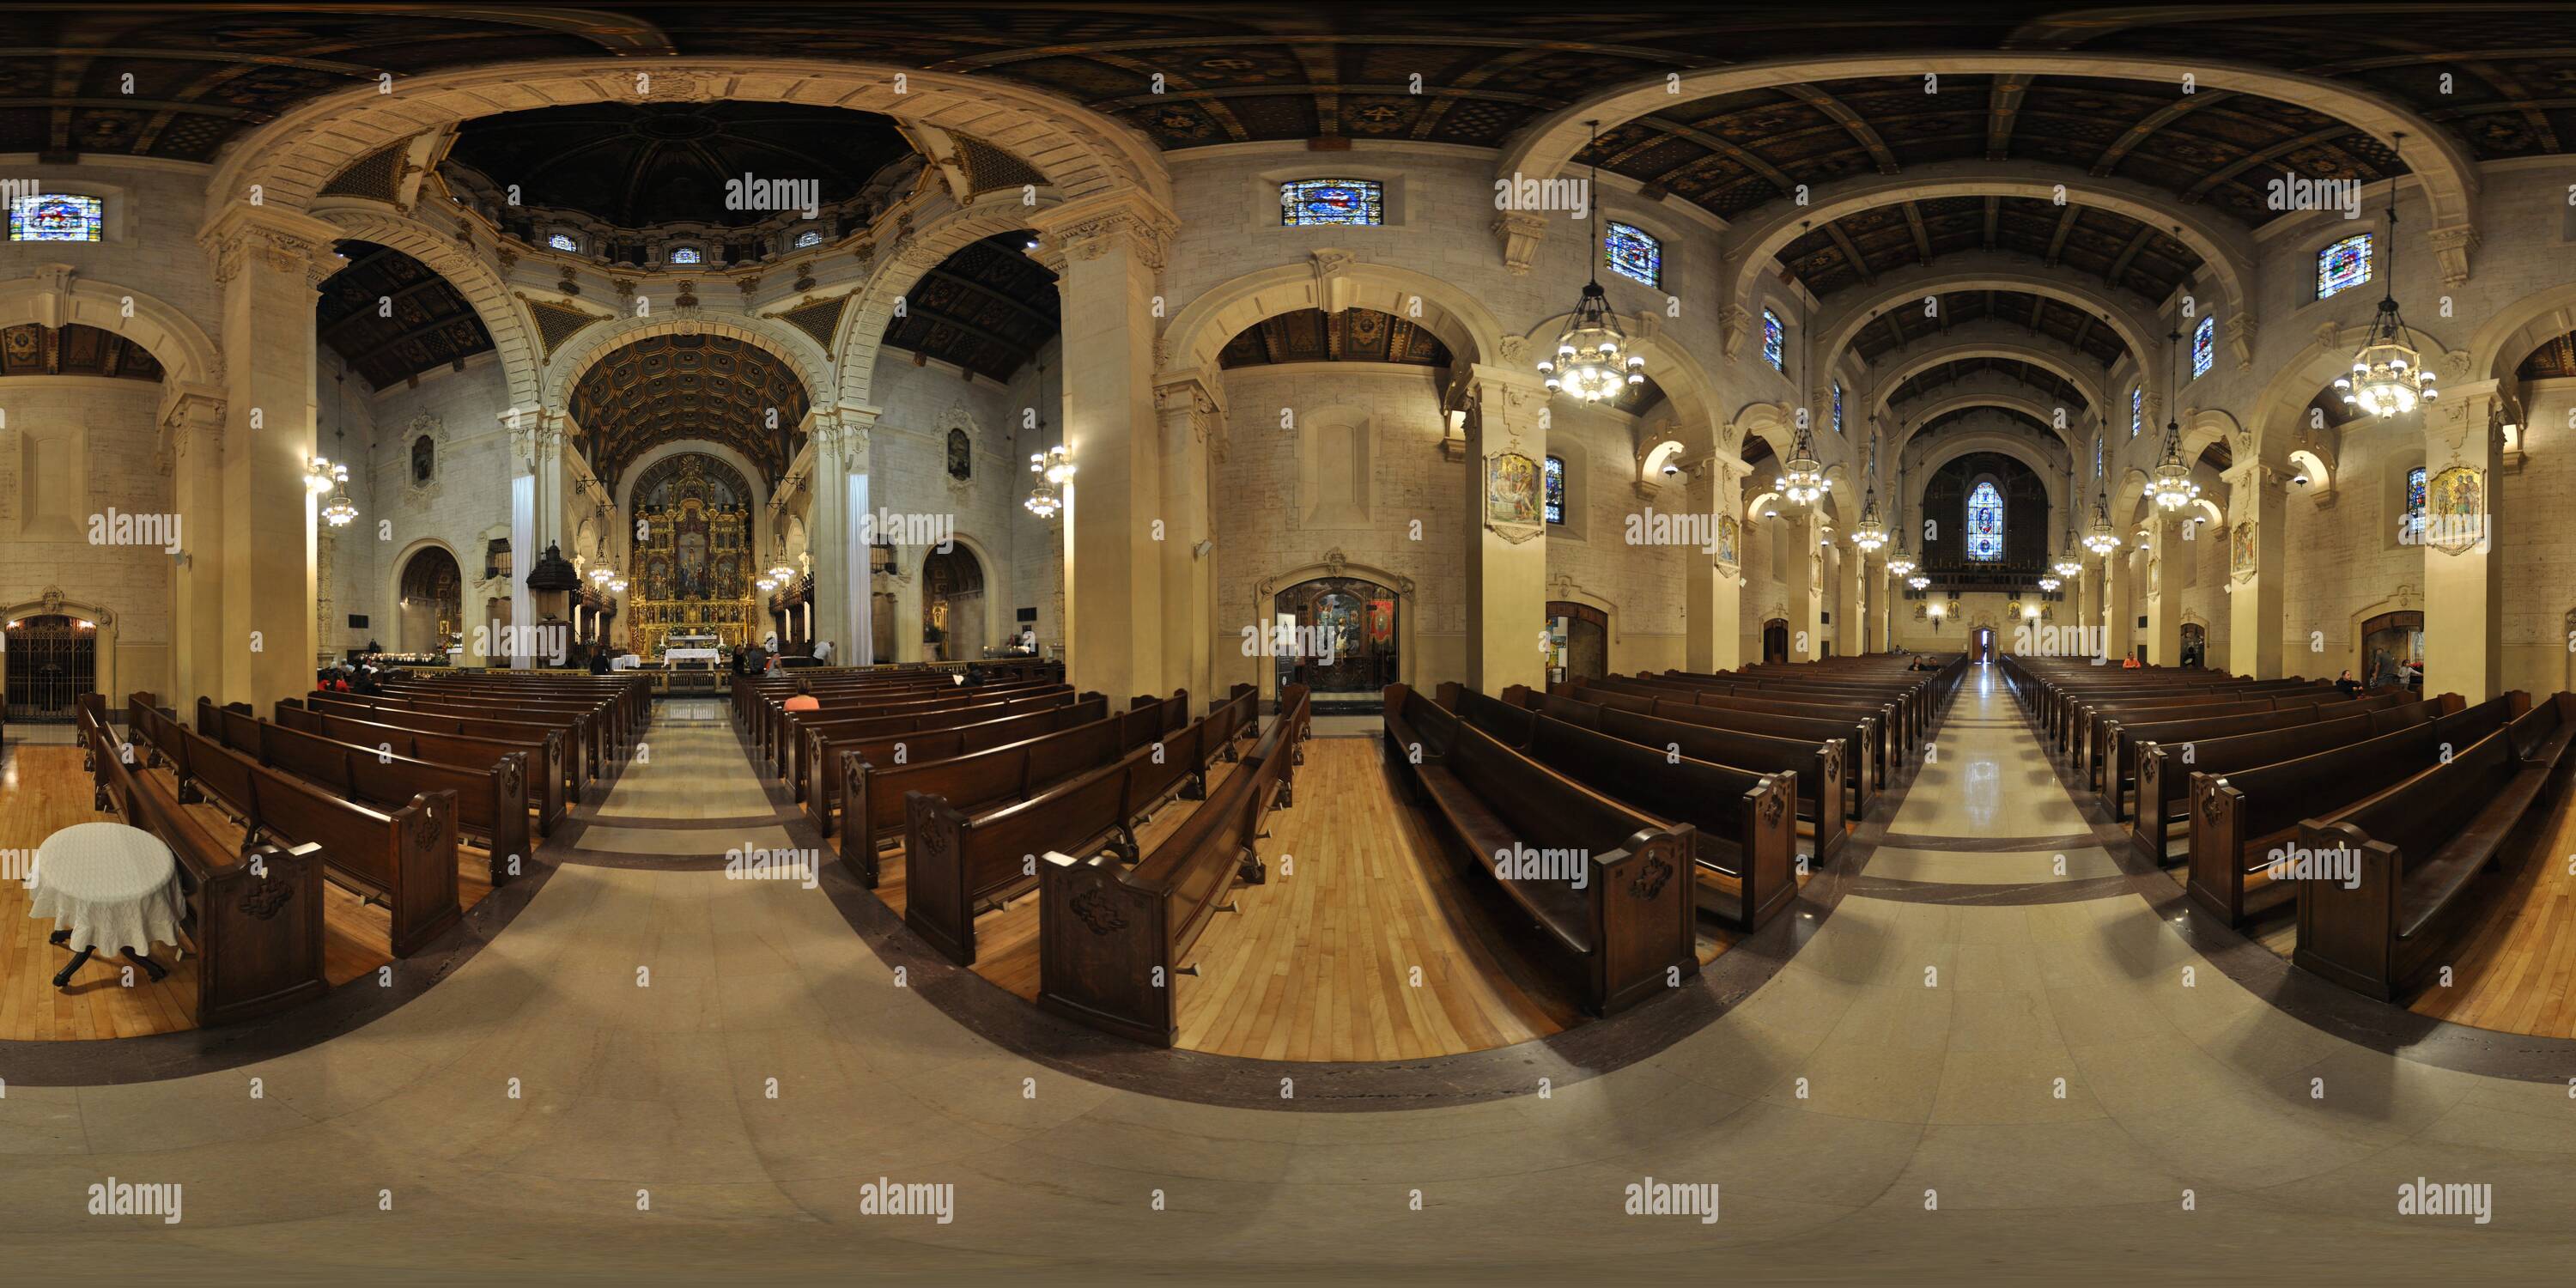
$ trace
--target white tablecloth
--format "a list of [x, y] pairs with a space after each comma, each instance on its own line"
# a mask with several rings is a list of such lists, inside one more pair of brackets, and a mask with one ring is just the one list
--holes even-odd
[[178, 944], [184, 904], [173, 856], [160, 840], [147, 832], [118, 823], [96, 822], [75, 825], [52, 834], [39, 848], [30, 916], [50, 920], [71, 932], [70, 949], [92, 948], [111, 953], [127, 947], [148, 954], [152, 943]]
[[720, 660], [719, 650], [711, 648], [672, 648], [666, 650], [663, 656], [666, 664], [675, 664], [687, 661], [703, 661], [712, 665]]

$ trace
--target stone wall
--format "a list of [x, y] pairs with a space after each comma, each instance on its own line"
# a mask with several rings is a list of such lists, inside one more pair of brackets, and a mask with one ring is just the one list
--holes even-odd
[[[170, 693], [174, 565], [165, 540], [112, 543], [143, 530], [111, 523], [117, 516], [135, 516], [159, 523], [176, 518], [172, 478], [153, 468], [160, 383], [121, 379], [33, 376], [0, 380], [0, 553], [0, 608], [24, 611], [50, 588], [60, 589], [68, 613], [112, 615], [109, 646], [99, 659], [98, 689], [118, 699], [135, 688]], [[178, 531], [181, 550], [190, 549], [189, 533]]]

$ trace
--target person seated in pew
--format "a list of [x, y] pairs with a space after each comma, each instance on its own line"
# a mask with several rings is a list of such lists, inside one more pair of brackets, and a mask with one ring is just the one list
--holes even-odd
[[2363, 686], [2353, 678], [2350, 668], [2345, 668], [2335, 682], [2335, 687], [2347, 696], [2357, 696], [2362, 690]]
[[2124, 657], [2121, 665], [2122, 669], [2142, 669], [2142, 663], [2134, 656]]
[[603, 647], [592, 651], [589, 661], [589, 672], [594, 676], [610, 674], [612, 669], [608, 650]]

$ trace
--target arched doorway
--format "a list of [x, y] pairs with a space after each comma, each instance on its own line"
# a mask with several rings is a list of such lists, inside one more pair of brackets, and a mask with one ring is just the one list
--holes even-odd
[[929, 660], [969, 660], [981, 657], [985, 643], [985, 583], [981, 563], [965, 548], [953, 545], [945, 552], [934, 549], [924, 559], [922, 579], [924, 647]]
[[1789, 661], [1788, 625], [1785, 619], [1775, 618], [1764, 622], [1761, 635], [1762, 643], [1761, 657], [1764, 664]]
[[2178, 661], [2184, 666], [2201, 667], [2207, 665], [2207, 627], [2201, 623], [2186, 622], [2181, 624]]
[[1992, 627], [1980, 626], [1971, 631], [1971, 660], [1979, 664], [1991, 663], [1994, 659], [1994, 631]]
[[395, 649], [406, 653], [444, 654], [451, 636], [461, 628], [462, 602], [462, 573], [452, 553], [442, 546], [432, 545], [418, 550], [405, 561], [400, 578]]
[[1310, 710], [1316, 714], [1368, 714], [1382, 708], [1384, 687], [1400, 679], [1399, 595], [1394, 589], [1355, 577], [1326, 577], [1303, 582], [1281, 591], [1274, 597], [1275, 629], [1270, 641], [1278, 686], [1302, 684], [1309, 688]]
[[1552, 646], [1550, 682], [1608, 678], [1607, 614], [1597, 607], [1573, 601], [1551, 601], [1545, 606]]
[[39, 614], [6, 623], [6, 709], [10, 717], [32, 723], [66, 723], [72, 721], [78, 696], [96, 691], [97, 640], [95, 623], [65, 614]]
[[2379, 614], [2363, 621], [2360, 631], [2360, 653], [2355, 669], [2355, 675], [2370, 687], [2406, 686], [2420, 687], [2424, 660], [2424, 620], [2421, 611], [2403, 610]]

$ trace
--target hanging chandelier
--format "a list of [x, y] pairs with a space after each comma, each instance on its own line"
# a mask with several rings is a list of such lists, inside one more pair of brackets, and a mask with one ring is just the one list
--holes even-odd
[[613, 593], [622, 595], [628, 588], [629, 583], [622, 577], [611, 578], [608, 584], [608, 589]]
[[2070, 456], [2068, 497], [2069, 508], [2066, 520], [2064, 542], [2060, 555], [2050, 569], [2059, 579], [2072, 580], [2080, 576], [2083, 567], [2081, 559], [2076, 552], [2075, 514], [2073, 508], [2073, 501], [2075, 482], [2074, 462]]
[[1875, 493], [1875, 466], [1876, 442], [1873, 434], [1869, 468], [1870, 479], [1865, 494], [1865, 503], [1851, 538], [1854, 544], [1865, 555], [1875, 553], [1887, 544], [1889, 537], [1888, 529], [1881, 519]]
[[[1904, 488], [1902, 457], [1900, 453], [1897, 485], [1893, 495], [1891, 535], [1891, 551], [1885, 565], [1891, 576], [1904, 578], [1915, 571], [1918, 565], [1909, 555], [1901, 537], [1904, 530], [1902, 506]], [[1898, 425], [1897, 439], [1902, 446], [1903, 434], [1900, 418]]]
[[1921, 591], [1927, 588], [1931, 582], [1928, 576], [1918, 574], [1908, 577], [1907, 582], [1908, 586], [1917, 591]]
[[1790, 458], [1784, 463], [1784, 472], [1775, 479], [1775, 486], [1791, 503], [1802, 506], [1814, 504], [1830, 490], [1831, 482], [1824, 476], [1823, 467], [1817, 458], [1811, 428], [1802, 426], [1796, 430]]
[[[2404, 322], [2393, 293], [2397, 237], [2396, 184], [2392, 178], [2389, 190], [2387, 256], [2384, 268], [2384, 295], [2348, 377], [2339, 377], [2333, 382], [2344, 403], [2386, 419], [2439, 399], [2435, 374], [2423, 364], [2413, 331]], [[2393, 145], [2402, 146], [2403, 134], [2392, 135]]]
[[[312, 464], [318, 470], [327, 472], [331, 494], [321, 508], [319, 515], [333, 527], [344, 527], [356, 519], [360, 513], [345, 490], [348, 474], [347, 465], [317, 457]], [[335, 428], [335, 444], [341, 440], [343, 432]]]
[[797, 575], [794, 569], [788, 566], [783, 562], [767, 570], [767, 575], [776, 583], [783, 586], [793, 584]]
[[1059, 488], [1074, 475], [1076, 469], [1065, 446], [1059, 445], [1045, 452], [1032, 454], [1030, 470], [1040, 478], [1023, 504], [1031, 513], [1042, 519], [1053, 519], [1063, 509]]
[[2059, 589], [2062, 584], [2061, 580], [2053, 575], [2041, 577], [2037, 583], [2040, 590], [2046, 593], [2053, 593]]
[[[1590, 278], [1551, 355], [1543, 356], [1536, 365], [1548, 390], [1564, 392], [1587, 402], [1610, 400], [1643, 381], [1644, 359], [1628, 349], [1628, 343], [1598, 279], [1598, 257], [1593, 260]], [[1597, 160], [1592, 168], [1592, 244], [1597, 253], [1600, 247]], [[1597, 145], [1597, 121], [1593, 121], [1593, 142]]]
[[2199, 497], [2200, 486], [2189, 478], [2190, 465], [2182, 459], [2180, 438], [2174, 403], [2178, 402], [2178, 386], [2175, 380], [2175, 355], [2181, 335], [2179, 329], [2169, 332], [2168, 391], [2168, 423], [2166, 427], [2163, 459], [2153, 472], [2148, 485], [2148, 492], [2160, 509], [2177, 510]]

